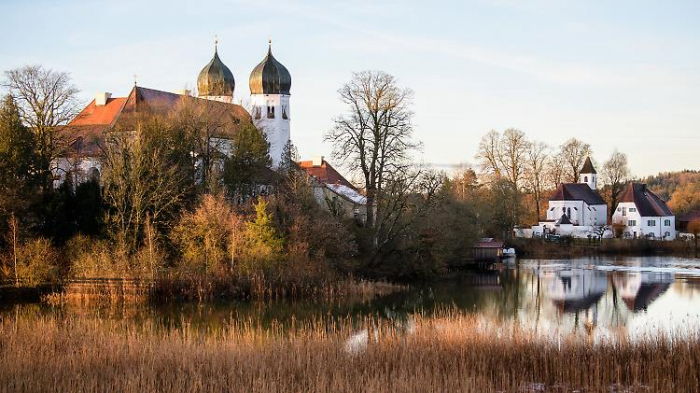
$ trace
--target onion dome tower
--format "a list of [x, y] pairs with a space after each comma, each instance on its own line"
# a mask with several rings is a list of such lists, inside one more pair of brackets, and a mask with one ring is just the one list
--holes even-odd
[[291, 76], [288, 70], [273, 57], [271, 50], [271, 39], [267, 56], [253, 70], [250, 76], [249, 85], [251, 93], [252, 115], [255, 124], [265, 133], [270, 146], [270, 155], [274, 168], [279, 167], [283, 152], [290, 140], [290, 100]]
[[218, 39], [215, 43], [215, 52], [211, 61], [203, 68], [198, 77], [197, 83], [198, 91], [198, 97], [206, 99], [220, 101], [228, 103], [233, 103], [233, 97], [235, 85], [234, 75], [231, 71], [220, 59], [218, 55]]
[[589, 185], [592, 190], [597, 190], [597, 174], [589, 155], [586, 159], [584, 164], [580, 172], [579, 179], [579, 183], [584, 183]]

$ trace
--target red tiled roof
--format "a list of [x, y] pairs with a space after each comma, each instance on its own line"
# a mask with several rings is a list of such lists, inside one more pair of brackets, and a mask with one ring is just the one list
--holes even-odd
[[565, 183], [559, 185], [549, 199], [551, 201], [575, 201], [580, 200], [585, 202], [589, 205], [606, 205], [605, 201], [601, 198], [599, 194], [590, 188], [587, 184], [581, 183]]
[[96, 106], [94, 100], [83, 109], [80, 114], [69, 123], [70, 126], [103, 125], [112, 125], [119, 115], [127, 100], [126, 97], [108, 99], [104, 106]]
[[673, 213], [664, 201], [646, 187], [646, 184], [634, 183], [629, 183], [627, 189], [620, 198], [620, 202], [629, 202], [634, 203], [639, 213], [643, 217], [654, 217], [673, 216]]
[[313, 161], [303, 161], [299, 162], [299, 167], [322, 183], [329, 184], [341, 184], [356, 190], [356, 188], [328, 163], [324, 159], [320, 165], [313, 165]]
[[[207, 100], [151, 89], [135, 86], [127, 97], [109, 98], [104, 106], [96, 106], [94, 100], [84, 108], [78, 116], [69, 123], [66, 132], [70, 139], [69, 144], [73, 153], [77, 152], [83, 155], [95, 155], [100, 154], [105, 131], [119, 124], [128, 125], [129, 119], [137, 113], [146, 113], [166, 115], [175, 110], [183, 103], [192, 103], [200, 108], [204, 108], [208, 113], [217, 118], [220, 124], [215, 136], [228, 137], [238, 129], [238, 125], [243, 122], [251, 122], [250, 116], [246, 110], [239, 105]], [[66, 154], [71, 154], [67, 150]]]

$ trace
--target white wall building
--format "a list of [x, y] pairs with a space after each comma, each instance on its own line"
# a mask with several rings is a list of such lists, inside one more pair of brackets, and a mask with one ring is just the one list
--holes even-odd
[[[287, 69], [273, 57], [270, 48], [266, 57], [252, 71], [249, 82], [253, 113], [249, 113], [241, 106], [234, 103], [235, 81], [233, 73], [221, 60], [216, 45], [214, 56], [199, 73], [197, 80], [197, 98], [185, 90], [173, 93], [140, 87], [135, 85], [127, 97], [114, 97], [109, 93], [98, 93], [95, 97], [67, 127], [70, 147], [54, 162], [54, 183], [56, 187], [63, 183], [69, 175], [77, 183], [100, 177], [102, 169], [101, 161], [107, 133], [118, 125], [129, 124], [129, 118], [140, 112], [166, 114], [174, 110], [183, 102], [191, 103], [219, 121], [218, 128], [209, 140], [210, 149], [217, 153], [217, 169], [222, 165], [221, 157], [231, 155], [233, 148], [233, 138], [240, 125], [252, 123], [264, 133], [270, 145], [270, 153], [273, 168], [279, 167], [283, 153], [290, 140], [290, 100], [291, 76]], [[197, 150], [191, 153], [197, 155]]]
[[664, 201], [646, 187], [646, 184], [630, 183], [620, 199], [612, 218], [614, 224], [619, 224], [624, 225], [623, 236], [629, 238], [646, 238], [662, 240], [672, 240], [676, 238], [676, 232], [675, 217], [672, 211]]
[[[546, 220], [533, 227], [531, 231], [522, 231], [516, 232], [516, 236], [522, 235], [526, 233], [533, 237], [540, 237], [553, 234], [583, 238], [600, 235], [599, 230], [608, 225], [608, 208], [606, 203], [597, 192], [597, 174], [589, 157], [587, 158], [579, 176], [579, 183], [566, 183], [560, 184], [549, 199]], [[604, 236], [609, 235], [607, 230]]]

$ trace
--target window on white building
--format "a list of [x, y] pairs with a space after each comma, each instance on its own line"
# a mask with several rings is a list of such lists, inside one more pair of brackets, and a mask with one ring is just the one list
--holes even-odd
[[630, 213], [638, 211], [637, 210], [636, 208], [630, 207], [629, 210]]
[[636, 226], [636, 220], [628, 220], [628, 225], [629, 227], [633, 227]]
[[584, 183], [587, 183], [588, 181], [588, 177], [586, 176], [584, 176]]
[[267, 118], [272, 119], [276, 118], [275, 117], [275, 107], [273, 106], [268, 105], [267, 108]]
[[626, 216], [627, 214], [627, 210], [624, 206], [622, 209], [622, 216]]
[[670, 232], [667, 231], [667, 233], [666, 231], [664, 237], [667, 238], [671, 236]]
[[664, 225], [667, 226], [671, 226], [671, 220], [667, 219], [664, 221]]
[[656, 226], [656, 221], [654, 220], [648, 220], [647, 225], [648, 226], [653, 227], [651, 226]]

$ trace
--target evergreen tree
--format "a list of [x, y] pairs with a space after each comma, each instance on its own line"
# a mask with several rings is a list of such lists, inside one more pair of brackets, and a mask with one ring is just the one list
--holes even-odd
[[2, 222], [6, 222], [7, 216], [14, 214], [20, 216], [26, 214], [34, 199], [40, 186], [37, 174], [37, 167], [38, 159], [35, 152], [35, 139], [33, 133], [22, 122], [19, 111], [12, 97], [7, 95], [0, 107], [0, 213]]
[[262, 133], [252, 125], [242, 125], [234, 136], [231, 156], [226, 159], [224, 170], [224, 182], [230, 194], [236, 199], [242, 201], [256, 195], [261, 185], [268, 184], [271, 180], [269, 167], [271, 163], [269, 152], [269, 144]]

